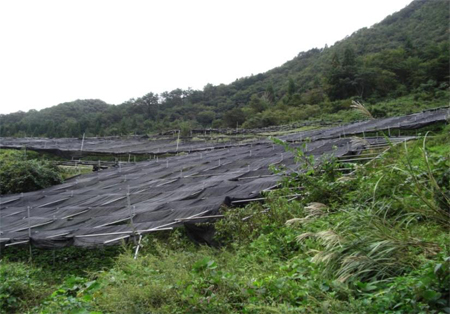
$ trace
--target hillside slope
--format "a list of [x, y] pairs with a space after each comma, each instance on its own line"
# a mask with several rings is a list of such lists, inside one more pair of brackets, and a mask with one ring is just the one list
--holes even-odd
[[361, 29], [330, 47], [302, 52], [296, 57], [282, 65], [267, 72], [239, 79], [228, 85], [206, 85], [202, 91], [178, 89], [158, 95], [151, 92], [137, 99], [133, 99], [116, 106], [109, 106], [100, 101], [77, 101], [38, 111], [0, 115], [0, 136], [80, 136], [85, 132], [89, 135], [111, 135], [137, 133], [141, 134], [169, 128], [190, 128], [196, 126], [260, 127], [310, 119], [328, 118], [333, 119], [355, 119], [359, 117], [347, 113], [351, 99], [357, 98], [372, 106], [375, 116], [383, 116], [414, 111], [426, 107], [435, 107], [448, 101], [449, 58], [449, 2], [444, 0], [416, 0], [402, 10], [389, 16], [375, 26]]

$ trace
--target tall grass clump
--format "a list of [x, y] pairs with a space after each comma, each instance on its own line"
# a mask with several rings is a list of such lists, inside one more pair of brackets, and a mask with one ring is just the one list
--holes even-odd
[[393, 170], [398, 172], [398, 175], [403, 177], [406, 183], [406, 188], [417, 198], [420, 203], [409, 211], [411, 211], [421, 215], [425, 219], [431, 219], [445, 228], [450, 228], [450, 159], [448, 154], [443, 156], [434, 156], [433, 161], [426, 147], [427, 134], [423, 139], [422, 147], [419, 149], [421, 160], [420, 164], [415, 164], [408, 152], [408, 147], [405, 143], [405, 160], [403, 164], [394, 166]]
[[321, 263], [327, 276], [343, 282], [352, 281], [382, 280], [395, 277], [413, 269], [420, 263], [416, 258], [417, 254], [423, 254], [431, 257], [437, 254], [439, 247], [436, 243], [430, 243], [412, 235], [406, 228], [405, 221], [399, 222], [383, 218], [388, 205], [376, 203], [373, 207], [347, 209], [345, 216], [335, 228], [312, 233], [304, 233], [298, 236], [297, 240], [302, 244], [306, 238], [314, 238], [321, 244], [321, 248], [314, 252], [312, 262]]

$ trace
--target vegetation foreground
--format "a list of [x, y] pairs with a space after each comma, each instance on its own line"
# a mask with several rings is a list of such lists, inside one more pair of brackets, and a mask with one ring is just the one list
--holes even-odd
[[[335, 160], [329, 158], [319, 166], [310, 164], [298, 173], [287, 176], [281, 189], [268, 195], [265, 203], [252, 204], [244, 208], [224, 209], [225, 218], [216, 223], [218, 248], [194, 245], [187, 237], [182, 229], [145, 237], [139, 256], [134, 260], [133, 244], [94, 250], [71, 248], [55, 251], [33, 250], [33, 260], [29, 262], [29, 249], [3, 249], [0, 264], [0, 308], [2, 313], [444, 313], [450, 312], [449, 298], [450, 264], [449, 240], [450, 214], [450, 129], [448, 125], [442, 132], [402, 146], [392, 147], [383, 157], [365, 166], [358, 165], [350, 175], [342, 175]], [[302, 194], [293, 201], [292, 194]], [[297, 158], [307, 158], [299, 153]]]

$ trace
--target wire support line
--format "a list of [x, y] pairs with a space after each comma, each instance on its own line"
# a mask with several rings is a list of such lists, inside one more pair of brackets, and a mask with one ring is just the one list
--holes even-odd
[[168, 230], [173, 230], [173, 228], [171, 227], [164, 228], [158, 227], [157, 227], [150, 229], [146, 229], [131, 231], [122, 231], [105, 233], [85, 234], [80, 235], [74, 234], [73, 233], [77, 231], [64, 233], [47, 237], [46, 238], [46, 239], [58, 237], [60, 236], [65, 237], [83, 238], [96, 237], [102, 237], [116, 235], [131, 235], [135, 234], [137, 235], [141, 235], [145, 233], [151, 233], [149, 232]]

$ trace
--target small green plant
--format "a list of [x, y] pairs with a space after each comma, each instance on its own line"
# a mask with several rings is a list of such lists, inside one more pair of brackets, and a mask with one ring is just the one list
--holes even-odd
[[23, 263], [12, 263], [2, 260], [0, 263], [0, 312], [3, 313], [7, 312], [10, 313], [28, 310], [42, 300], [49, 287], [39, 279], [39, 269], [35, 269]]
[[356, 287], [367, 301], [369, 312], [379, 312], [395, 311], [395, 313], [445, 313], [449, 311], [450, 307], [449, 283], [450, 277], [450, 258], [446, 257], [436, 261], [430, 261], [424, 264], [421, 268], [410, 273], [404, 276], [400, 276], [389, 282], [366, 283], [358, 282]]
[[100, 314], [102, 312], [92, 311], [93, 307], [91, 303], [97, 290], [101, 288], [100, 283], [94, 280], [90, 282], [88, 279], [79, 277], [71, 276], [66, 279], [42, 304], [40, 307], [35, 309], [36, 312], [43, 314], [61, 313], [86, 314]]

